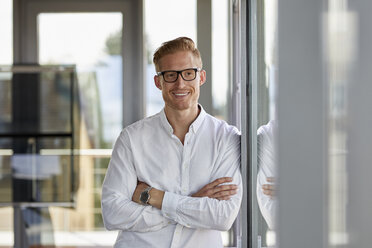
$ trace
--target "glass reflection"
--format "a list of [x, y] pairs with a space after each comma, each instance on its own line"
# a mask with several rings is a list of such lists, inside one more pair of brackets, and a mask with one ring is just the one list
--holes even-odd
[[[79, 124], [74, 117], [79, 108], [75, 80], [74, 67], [56, 66], [43, 67], [27, 65], [0, 68], [0, 86], [3, 103], [0, 107], [0, 112], [5, 118], [0, 119], [0, 163], [1, 169], [0, 184], [2, 185], [0, 193], [0, 205], [5, 206], [13, 205], [14, 227], [14, 246], [19, 247], [42, 246], [54, 246], [53, 228], [50, 214], [47, 208], [48, 204], [64, 204], [68, 206], [72, 206], [74, 191], [74, 171], [79, 166], [73, 156], [74, 145], [78, 146], [79, 128]], [[63, 149], [69, 152], [63, 154], [43, 154], [44, 149], [53, 150]]]
[[278, 125], [276, 115], [277, 93], [277, 45], [278, 47], [277, 36], [278, 28], [277, 23], [278, 1], [269, 0], [262, 2], [262, 10], [259, 25], [262, 29], [262, 33], [258, 35], [259, 43], [258, 49], [264, 56], [264, 60], [259, 60], [259, 69], [257, 91], [258, 98], [257, 99], [258, 104], [257, 109], [257, 123], [259, 127], [257, 133], [257, 163], [258, 169], [256, 195], [260, 211], [258, 218], [258, 241], [259, 247], [276, 247], [276, 233], [277, 227], [276, 218], [276, 214], [278, 202], [276, 191], [277, 191], [277, 145], [276, 141]]
[[[72, 155], [73, 145], [78, 145], [79, 128], [74, 128], [73, 111], [78, 109], [78, 102], [73, 81], [74, 77], [73, 67], [58, 67], [17, 66], [1, 68], [0, 79], [1, 95], [4, 103], [0, 108], [0, 114], [5, 117], [0, 120], [0, 155], [1, 177], [0, 182], [3, 186], [1, 192], [0, 203], [23, 202], [72, 202], [73, 168], [73, 160]], [[62, 156], [41, 154], [42, 149], [65, 149], [69, 152]]]
[[356, 57], [357, 17], [355, 12], [348, 10], [348, 0], [337, 1], [335, 0], [328, 0], [328, 10], [324, 23], [325, 31], [325, 59], [327, 67], [328, 99], [328, 172], [328, 194], [329, 198], [328, 213], [328, 223], [329, 247], [344, 247], [349, 245], [349, 239], [347, 231], [348, 179], [347, 167], [348, 153], [348, 128], [350, 115], [349, 108], [349, 93], [351, 76]]

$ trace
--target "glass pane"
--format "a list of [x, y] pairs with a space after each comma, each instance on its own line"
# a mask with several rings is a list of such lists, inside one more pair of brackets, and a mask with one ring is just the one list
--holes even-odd
[[13, 63], [13, 24], [12, 20], [13, 16], [13, 5], [12, 7], [13, 1], [11, 0], [1, 0], [0, 3], [0, 37], [1, 35], [0, 44], [0, 64], [4, 64], [9, 65]]
[[[230, 7], [231, 1], [225, 0], [213, 0], [212, 3], [212, 74], [212, 103], [213, 109], [211, 114], [216, 117], [230, 122], [232, 119], [231, 103], [232, 105], [231, 92], [231, 86], [232, 84], [230, 68], [231, 63], [230, 54], [230, 46], [229, 42], [232, 31], [230, 26], [232, 14], [229, 12], [233, 9]], [[229, 231], [222, 232], [223, 243], [225, 247], [230, 247], [234, 246], [234, 239], [237, 234], [234, 233], [235, 227], [234, 225]], [[239, 216], [236, 218], [240, 218], [240, 214]]]
[[[72, 197], [71, 190], [72, 184], [72, 179], [71, 170], [73, 167], [71, 163], [71, 142], [71, 138], [28, 138], [26, 142], [24, 138], [0, 138], [0, 153], [0, 183], [1, 187], [0, 194], [0, 202], [4, 203], [17, 202], [72, 202]], [[50, 151], [48, 155], [43, 154], [43, 147], [47, 147], [49, 151], [55, 150], [55, 148], [61, 147], [68, 151], [66, 155], [61, 155], [57, 153], [54, 156]], [[28, 150], [24, 153], [12, 153], [24, 142], [28, 143]], [[38, 150], [41, 153], [37, 153], [37, 148], [42, 148]]]
[[[54, 230], [55, 246], [102, 246], [109, 247], [114, 244], [117, 232], [106, 232], [103, 226], [100, 207], [101, 195], [101, 186], [111, 154], [111, 149], [122, 128], [123, 117], [122, 112], [123, 101], [122, 96], [122, 26], [123, 18], [122, 13], [111, 13], [72, 13], [44, 14], [38, 15], [39, 37], [39, 56], [41, 64], [75, 64], [77, 69], [77, 81], [80, 97], [80, 117], [81, 121], [80, 128], [81, 132], [78, 149], [74, 150], [80, 168], [75, 172], [76, 188], [75, 207], [70, 209], [66, 208], [53, 207], [49, 208]], [[65, 152], [61, 150], [50, 150], [44, 149], [45, 153]]]
[[231, 93], [230, 89], [231, 85], [230, 70], [230, 55], [229, 50], [230, 48], [229, 43], [231, 30], [230, 29], [229, 10], [230, 12], [230, 1], [226, 0], [213, 0], [212, 3], [212, 71], [212, 78], [213, 79], [212, 88], [213, 115], [221, 119], [228, 121], [229, 119], [229, 103], [231, 100]]
[[46, 71], [41, 73], [37, 72], [10, 72], [8, 67], [4, 67], [0, 73], [0, 129], [0, 134], [9, 133], [66, 133], [72, 131], [71, 123], [72, 119], [71, 110], [73, 98], [71, 94], [74, 74], [70, 70], [66, 71]]
[[81, 101], [83, 124], [88, 136], [88, 143], [82, 142], [82, 148], [111, 148], [122, 127], [122, 57], [121, 53], [122, 13], [60, 13], [58, 14], [39, 14], [38, 19], [39, 41], [39, 64], [75, 64], [77, 69], [77, 75]]
[[350, 176], [349, 172], [355, 168], [353, 164], [349, 169], [347, 165], [350, 160], [350, 137], [348, 132], [353, 125], [350, 124], [351, 114], [351, 96], [352, 74], [356, 57], [357, 21], [356, 13], [348, 9], [347, 1], [342, 1], [328, 0], [328, 9], [325, 20], [325, 24], [327, 32], [325, 39], [327, 43], [326, 46], [325, 61], [327, 61], [327, 74], [329, 106], [328, 113], [328, 174], [328, 235], [329, 247], [351, 247], [351, 240], [348, 233], [349, 229], [348, 224], [350, 216], [347, 215], [350, 205], [350, 185], [349, 180]]
[[[74, 165], [72, 158], [73, 144], [79, 144], [73, 140], [79, 135], [78, 129], [72, 129], [73, 112], [77, 107], [77, 101], [73, 82], [74, 74], [74, 67], [64, 67], [14, 66], [12, 67], [1, 67], [0, 71], [0, 92], [2, 103], [0, 110], [0, 115], [4, 117], [0, 119], [0, 181], [1, 186], [0, 197], [0, 203], [23, 202], [43, 203], [50, 202], [59, 202], [70, 203], [73, 197], [72, 192], [73, 179], [72, 172]], [[57, 153], [43, 154], [44, 149], [52, 150], [61, 149], [67, 151], [63, 154]]]
[[147, 63], [146, 68], [146, 116], [152, 115], [160, 111], [164, 105], [161, 92], [154, 84], [155, 67], [152, 61], [153, 55], [156, 49], [165, 41], [173, 39], [182, 36], [188, 36], [196, 42], [196, 0], [145, 0], [144, 4], [145, 8], [145, 30], [146, 54], [146, 59]]
[[73, 209], [53, 207], [50, 207], [50, 213], [52, 220], [55, 233], [55, 242], [56, 246], [106, 246], [108, 247], [113, 245], [116, 239], [117, 233], [112, 231], [108, 232], [105, 229], [103, 225], [101, 213], [101, 185], [106, 172], [106, 168], [110, 158], [110, 153], [98, 156], [88, 155], [79, 155], [80, 162], [79, 185], [77, 195], [76, 207]]
[[277, 82], [277, 1], [268, 0], [262, 2], [258, 8], [260, 17], [258, 23], [258, 61], [257, 110], [258, 131], [257, 132], [257, 163], [258, 167], [257, 184], [257, 196], [260, 212], [258, 218], [258, 235], [257, 239], [260, 247], [271, 247], [276, 245], [275, 235], [276, 227], [276, 213], [278, 201], [275, 195], [275, 191], [271, 191], [274, 195], [272, 196], [265, 194], [262, 186], [267, 185], [275, 185], [277, 166], [277, 158], [276, 154], [277, 148], [276, 143], [277, 129], [276, 112], [277, 94], [276, 95]]

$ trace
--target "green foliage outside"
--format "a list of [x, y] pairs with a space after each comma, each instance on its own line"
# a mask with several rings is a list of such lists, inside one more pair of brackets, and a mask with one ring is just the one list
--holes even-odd
[[122, 31], [121, 29], [116, 32], [109, 35], [110, 36], [106, 39], [105, 46], [105, 52], [110, 55], [121, 55], [121, 45]]

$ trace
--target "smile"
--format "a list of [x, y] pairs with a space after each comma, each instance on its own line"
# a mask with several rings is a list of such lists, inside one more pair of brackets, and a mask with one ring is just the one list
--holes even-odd
[[188, 95], [190, 93], [188, 92], [184, 93], [172, 93], [176, 96], [180, 96], [179, 97]]

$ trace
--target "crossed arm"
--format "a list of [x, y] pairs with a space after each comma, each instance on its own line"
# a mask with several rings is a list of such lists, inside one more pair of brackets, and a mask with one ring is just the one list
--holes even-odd
[[[232, 182], [232, 178], [225, 177], [217, 179], [201, 188], [198, 192], [190, 196], [183, 196], [168, 192], [167, 191], [168, 203], [165, 210], [163, 204], [166, 193], [158, 189], [152, 189], [150, 193], [151, 197], [149, 202], [151, 206], [145, 206], [138, 204], [140, 194], [148, 185], [139, 181], [129, 199], [129, 191], [123, 193], [116, 189], [110, 186], [111, 179], [105, 180], [107, 183], [103, 186], [102, 205], [102, 212], [105, 225], [108, 230], [122, 230], [142, 232], [155, 231], [171, 223], [177, 223], [192, 228], [202, 228], [220, 230], [228, 230], [231, 226], [240, 208], [241, 193], [238, 189], [239, 186], [234, 184], [224, 184]], [[112, 176], [120, 176], [119, 173], [112, 172], [108, 178], [112, 178]]]
[[[217, 179], [201, 188], [197, 193], [190, 196], [195, 197], [204, 197], [213, 198], [219, 200], [228, 200], [237, 193], [238, 186], [235, 184], [229, 184], [227, 185], [223, 183], [231, 183], [233, 179], [230, 177], [223, 177], [218, 179]], [[151, 197], [148, 204], [158, 209], [161, 209], [164, 196], [165, 192], [159, 189], [153, 188], [150, 192]], [[133, 195], [132, 200], [133, 201], [141, 205], [140, 199], [139, 201], [141, 192], [149, 186], [148, 184], [139, 181]]]

